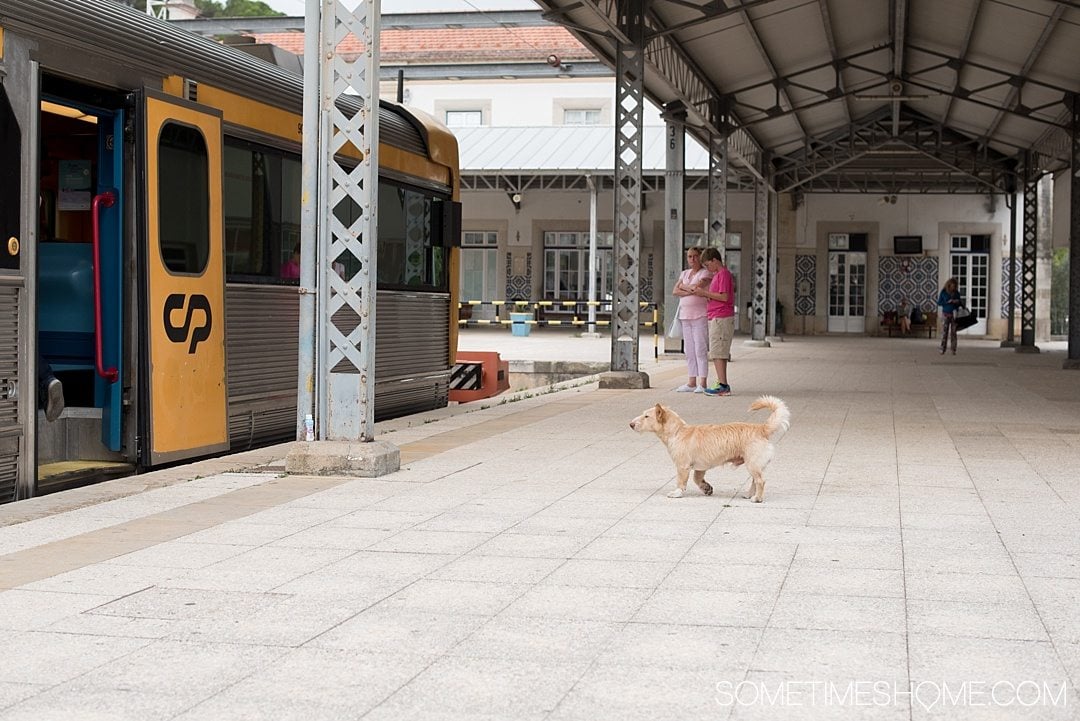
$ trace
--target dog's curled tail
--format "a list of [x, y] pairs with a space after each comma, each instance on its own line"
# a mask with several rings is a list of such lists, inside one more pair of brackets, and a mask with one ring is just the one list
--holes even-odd
[[750, 406], [751, 411], [768, 408], [773, 411], [765, 423], [766, 428], [770, 437], [787, 431], [790, 425], [790, 413], [785, 403], [777, 397], [765, 395], [758, 398]]

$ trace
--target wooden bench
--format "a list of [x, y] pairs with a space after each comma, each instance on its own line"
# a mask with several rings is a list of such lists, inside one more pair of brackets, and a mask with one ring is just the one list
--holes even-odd
[[[926, 331], [928, 338], [934, 338], [937, 328], [937, 311], [924, 312], [924, 320], [920, 323], [912, 323], [910, 331], [912, 335]], [[898, 334], [902, 334], [896, 311], [885, 311], [883, 315], [881, 327], [887, 330], [889, 337], [893, 336], [894, 332]]]

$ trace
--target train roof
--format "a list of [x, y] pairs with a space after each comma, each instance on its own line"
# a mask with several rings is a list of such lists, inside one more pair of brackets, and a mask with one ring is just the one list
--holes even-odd
[[[251, 55], [173, 26], [169, 23], [112, 0], [0, 0], [0, 26], [56, 41], [75, 48], [86, 48], [115, 60], [160, 72], [163, 76], [178, 75], [299, 113], [303, 103], [303, 78]], [[428, 120], [395, 103], [380, 100], [380, 141], [429, 156]], [[363, 106], [359, 99], [341, 98], [338, 105], [346, 112], [356, 112]]]

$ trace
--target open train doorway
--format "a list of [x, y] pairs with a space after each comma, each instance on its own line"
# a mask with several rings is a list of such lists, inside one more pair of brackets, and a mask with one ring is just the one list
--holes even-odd
[[[134, 469], [123, 451], [122, 439], [125, 377], [123, 348], [124, 262], [123, 231], [126, 200], [124, 192], [124, 96], [45, 75], [42, 80], [39, 116], [38, 230], [36, 291], [38, 379], [41, 410], [37, 414], [37, 495], [131, 473]], [[64, 409], [59, 414], [42, 387], [53, 377], [62, 383]]]

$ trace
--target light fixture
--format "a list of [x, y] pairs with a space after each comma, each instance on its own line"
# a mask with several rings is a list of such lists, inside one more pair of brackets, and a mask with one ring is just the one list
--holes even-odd
[[515, 192], [507, 194], [511, 202], [514, 206], [516, 212], [520, 212], [523, 198], [522, 194], [518, 192]]

